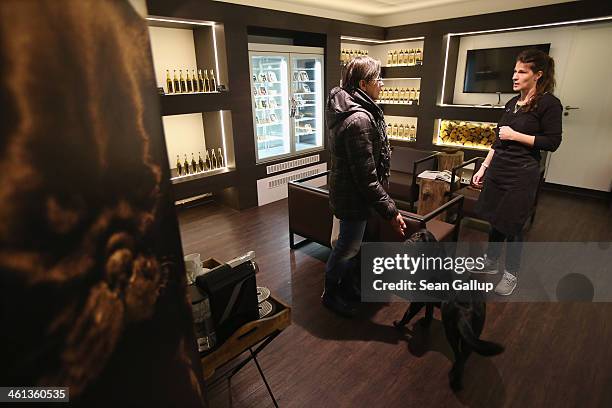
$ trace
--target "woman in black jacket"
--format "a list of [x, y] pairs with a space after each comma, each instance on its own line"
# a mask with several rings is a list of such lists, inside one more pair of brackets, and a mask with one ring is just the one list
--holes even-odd
[[518, 55], [513, 76], [513, 89], [521, 93], [506, 103], [505, 110], [498, 124], [498, 136], [481, 167], [474, 177], [474, 181], [477, 185], [484, 181], [484, 187], [479, 197], [476, 210], [486, 220], [492, 225], [488, 242], [501, 242], [489, 246], [487, 253], [487, 265], [483, 271], [474, 270], [471, 272], [497, 273], [497, 264], [503, 242], [508, 241], [504, 274], [494, 291], [500, 295], [510, 295], [516, 287], [522, 249], [522, 229], [534, 204], [540, 178], [540, 150], [554, 151], [560, 146], [562, 134], [562, 104], [552, 93], [555, 85], [554, 72], [554, 60], [542, 51], [532, 49], [523, 51]]
[[402, 235], [405, 224], [394, 203], [385, 190], [389, 175], [390, 161], [390, 149], [386, 133], [383, 112], [375, 102], [379, 95], [382, 86], [380, 62], [369, 57], [362, 56], [351, 60], [344, 69], [341, 87], [335, 87], [330, 93], [326, 109], [327, 126], [330, 130], [329, 146], [331, 155], [331, 169], [329, 179], [330, 203], [334, 218], [334, 230], [332, 234], [332, 250], [326, 266], [325, 288], [322, 298], [323, 305], [344, 316], [352, 316], [355, 311], [347, 298], [346, 289], [351, 286], [348, 272], [355, 263], [354, 259], [360, 248], [364, 233], [367, 219], [372, 208], [392, 224]]

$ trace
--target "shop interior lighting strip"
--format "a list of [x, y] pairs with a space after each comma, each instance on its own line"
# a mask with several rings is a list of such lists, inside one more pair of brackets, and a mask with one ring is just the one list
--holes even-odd
[[400, 42], [411, 41], [423, 40], [426, 38], [423, 36], [416, 37], [388, 40], [381, 40], [362, 38], [358, 37], [344, 36], [340, 36], [341, 40], [354, 41], [365, 42], [377, 44], [387, 44]]

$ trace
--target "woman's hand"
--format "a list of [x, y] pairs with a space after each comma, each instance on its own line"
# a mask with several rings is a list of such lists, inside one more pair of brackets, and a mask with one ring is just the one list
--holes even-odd
[[501, 126], [499, 130], [499, 138], [502, 140], [515, 140], [515, 138], [516, 132], [509, 126]]
[[477, 172], [473, 177], [473, 181], [475, 185], [480, 186], [482, 186], [484, 178], [485, 170], [486, 170], [485, 166], [481, 166]]

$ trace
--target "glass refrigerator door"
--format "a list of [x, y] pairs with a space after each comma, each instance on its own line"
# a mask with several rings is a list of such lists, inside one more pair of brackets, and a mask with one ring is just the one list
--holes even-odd
[[291, 113], [295, 136], [294, 143], [296, 152], [321, 148], [323, 144], [324, 125], [323, 120], [323, 55], [291, 54], [291, 82], [292, 86]]
[[258, 162], [277, 156], [285, 155], [291, 153], [289, 120], [288, 91], [288, 55], [260, 52], [250, 52], [251, 84], [254, 118], [255, 139]]

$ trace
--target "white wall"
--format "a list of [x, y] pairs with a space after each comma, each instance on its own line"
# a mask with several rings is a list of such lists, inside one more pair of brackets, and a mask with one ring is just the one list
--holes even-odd
[[194, 41], [193, 32], [191, 29], [181, 29], [158, 27], [149, 27], [151, 46], [155, 73], [158, 87], [164, 87], [166, 90], [166, 70], [170, 70], [170, 75], [173, 76], [173, 70], [183, 69], [185, 75], [185, 69], [197, 69]]
[[148, 14], [147, 9], [146, 0], [129, 0], [129, 2], [137, 13], [141, 16], [141, 17], [146, 18]]
[[[466, 62], [467, 50], [528, 45], [547, 43], [551, 44], [549, 55], [555, 60], [556, 70], [557, 89], [562, 89], [567, 64], [576, 30], [575, 26], [532, 30], [516, 32], [507, 32], [461, 37], [460, 42], [455, 82], [454, 97], [453, 103], [474, 105], [485, 104], [495, 104], [497, 100], [497, 94], [464, 93], [463, 90]], [[501, 101], [503, 105], [516, 94], [502, 94]], [[512, 80], [510, 76], [508, 83]]]
[[162, 117], [169, 162], [170, 168], [176, 168], [176, 164], [177, 154], [183, 162], [186, 153], [189, 162], [191, 160], [191, 153], [194, 153], [195, 160], [198, 161], [198, 152], [202, 152], [206, 149], [203, 116], [200, 112], [195, 114], [175, 115]]
[[564, 106], [578, 107], [579, 109], [565, 111], [568, 115], [563, 117], [563, 141], [558, 150], [551, 156], [546, 177], [547, 182], [608, 192], [612, 189], [612, 49], [610, 42], [612, 38], [612, 22], [586, 25], [578, 27], [573, 39], [569, 62], [566, 67], [565, 81], [561, 85], [557, 94], [560, 98]]

